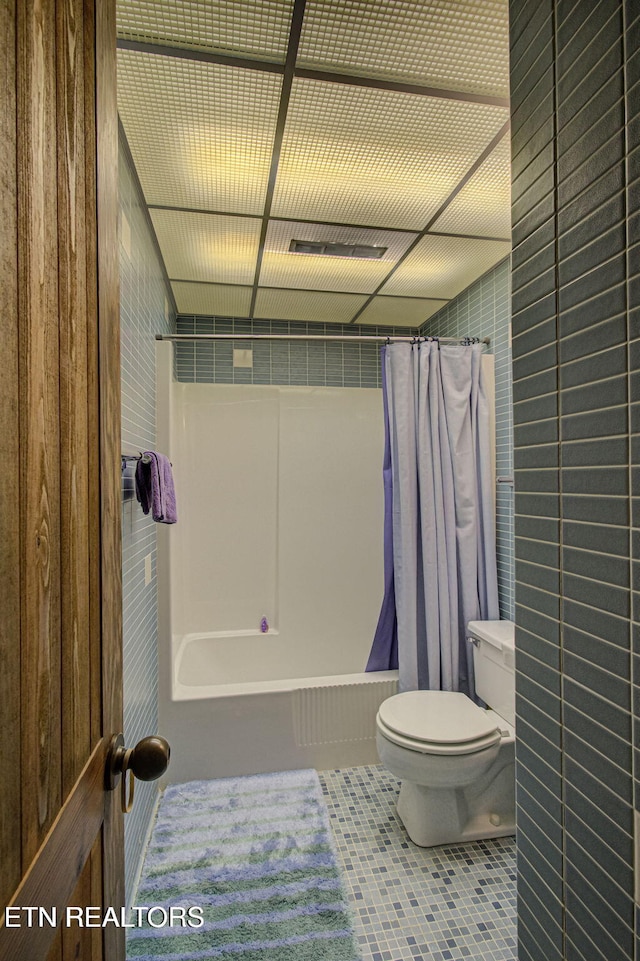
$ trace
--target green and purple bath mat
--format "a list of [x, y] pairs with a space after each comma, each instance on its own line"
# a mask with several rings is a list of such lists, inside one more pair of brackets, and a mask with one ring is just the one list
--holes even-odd
[[[136, 904], [159, 909], [143, 916], [143, 926], [129, 929], [127, 958], [142, 961], [205, 961], [357, 961], [359, 955], [337, 864], [326, 808], [316, 771], [305, 770], [188, 783], [169, 787], [163, 797], [141, 877]], [[162, 923], [165, 915], [170, 918], [172, 907], [179, 924]]]

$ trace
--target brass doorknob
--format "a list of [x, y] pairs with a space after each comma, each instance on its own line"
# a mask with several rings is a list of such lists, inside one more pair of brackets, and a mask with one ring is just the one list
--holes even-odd
[[170, 746], [165, 738], [157, 735], [152, 735], [144, 738], [139, 741], [131, 753], [128, 763], [127, 768], [132, 771], [137, 779], [147, 781], [156, 780], [167, 770], [170, 758]]
[[[133, 749], [125, 749], [123, 733], [112, 736], [108, 754], [106, 776], [106, 785], [109, 790], [115, 789], [118, 779], [122, 774], [122, 809], [126, 814], [130, 811], [133, 803], [135, 778], [147, 781], [155, 780], [166, 771], [170, 758], [170, 746], [166, 739], [157, 735], [148, 736], [140, 740]], [[126, 787], [127, 771], [130, 774], [128, 795]]]

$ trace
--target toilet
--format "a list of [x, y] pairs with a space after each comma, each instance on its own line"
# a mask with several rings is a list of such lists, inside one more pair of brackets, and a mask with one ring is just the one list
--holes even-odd
[[468, 641], [474, 645], [473, 651], [477, 694], [488, 706], [484, 710], [462, 693], [435, 691], [409, 691], [392, 696], [381, 704], [377, 716], [377, 748], [381, 763], [401, 781], [397, 810], [410, 838], [415, 844], [426, 847], [515, 834], [515, 710], [514, 623], [505, 621], [470, 621], [467, 630]]

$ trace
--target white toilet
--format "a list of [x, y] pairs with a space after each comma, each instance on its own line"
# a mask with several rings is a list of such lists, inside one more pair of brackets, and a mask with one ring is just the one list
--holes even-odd
[[377, 747], [381, 763], [402, 781], [398, 804], [398, 813], [412, 841], [421, 847], [515, 834], [515, 709], [514, 624], [509, 621], [473, 621], [468, 624], [467, 634], [473, 649], [477, 693], [489, 706], [485, 711], [462, 693], [431, 691], [415, 691], [396, 694], [382, 703], [377, 714]]

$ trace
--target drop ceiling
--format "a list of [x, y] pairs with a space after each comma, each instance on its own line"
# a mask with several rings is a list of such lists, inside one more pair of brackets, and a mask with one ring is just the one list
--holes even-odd
[[[416, 327], [510, 252], [510, 180], [508, 78], [508, 0], [220, 0], [118, 0], [118, 65], [119, 113], [180, 312], [241, 317]], [[291, 240], [385, 246], [384, 256], [375, 260], [289, 252]]]

